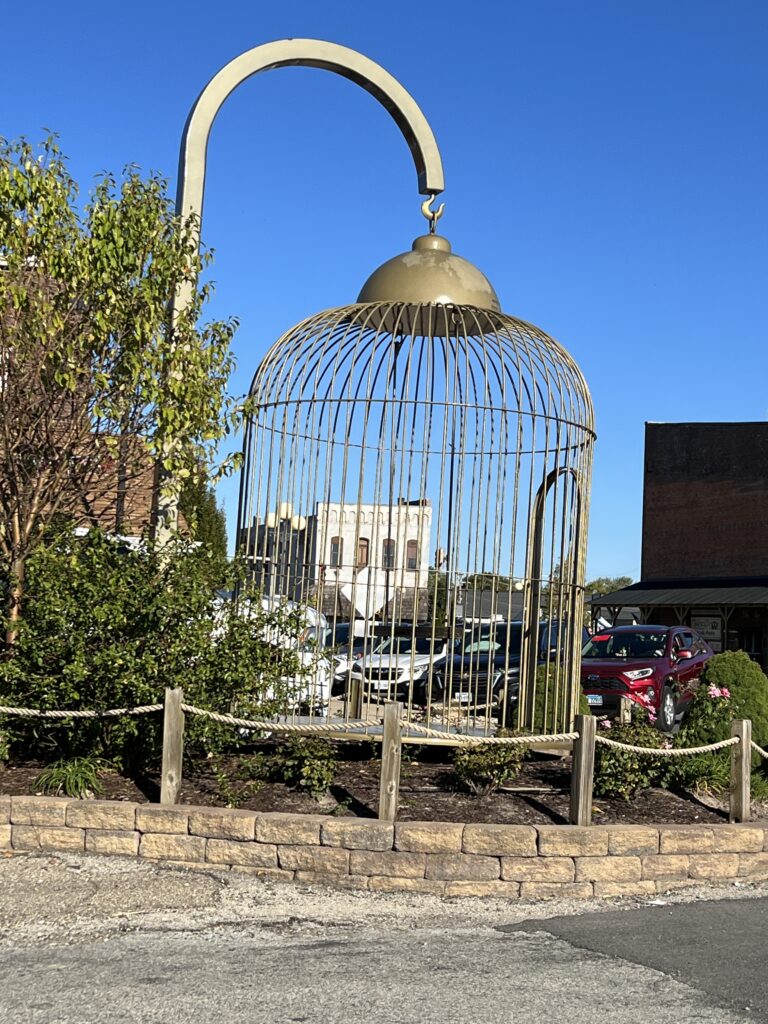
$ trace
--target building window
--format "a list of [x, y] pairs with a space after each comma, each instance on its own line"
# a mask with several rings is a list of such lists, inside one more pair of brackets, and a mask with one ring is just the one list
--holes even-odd
[[357, 568], [362, 569], [368, 566], [369, 560], [369, 539], [360, 537], [358, 540], [357, 553]]
[[342, 563], [343, 553], [343, 542], [340, 536], [331, 537], [331, 544], [330, 563], [331, 567], [336, 568], [340, 567]]
[[418, 546], [416, 540], [409, 540], [407, 543], [406, 566], [407, 570], [412, 571], [418, 569]]
[[382, 543], [382, 565], [383, 569], [388, 570], [394, 569], [395, 565], [395, 541], [391, 539], [385, 539]]

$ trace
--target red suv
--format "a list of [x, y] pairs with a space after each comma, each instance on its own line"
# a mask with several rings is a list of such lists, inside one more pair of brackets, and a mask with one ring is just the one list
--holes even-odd
[[614, 627], [597, 633], [590, 638], [582, 652], [581, 683], [589, 704], [596, 714], [617, 715], [621, 698], [626, 697], [652, 710], [662, 731], [670, 732], [682, 717], [705, 664], [715, 651], [692, 628], [648, 625]]

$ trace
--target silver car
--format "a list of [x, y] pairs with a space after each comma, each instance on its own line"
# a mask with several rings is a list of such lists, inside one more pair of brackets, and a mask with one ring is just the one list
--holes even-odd
[[349, 672], [350, 678], [361, 683], [365, 691], [373, 698], [389, 700], [398, 698], [420, 702], [426, 693], [429, 677], [434, 663], [445, 658], [448, 648], [447, 639], [406, 635], [390, 637], [382, 641], [369, 655], [354, 662]]

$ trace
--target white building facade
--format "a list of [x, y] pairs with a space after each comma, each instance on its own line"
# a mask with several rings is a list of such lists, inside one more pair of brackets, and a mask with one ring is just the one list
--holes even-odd
[[344, 619], [380, 619], [417, 620], [426, 618], [432, 522], [432, 508], [428, 500], [410, 502], [402, 499], [394, 505], [317, 503], [314, 514], [304, 518], [286, 514], [270, 517], [267, 523], [254, 523], [251, 533], [254, 573], [266, 594], [283, 596], [302, 603], [318, 605], [324, 614]]

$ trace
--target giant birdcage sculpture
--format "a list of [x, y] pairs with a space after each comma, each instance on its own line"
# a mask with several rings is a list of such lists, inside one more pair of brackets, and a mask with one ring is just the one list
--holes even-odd
[[402, 700], [408, 716], [434, 726], [486, 735], [501, 727], [557, 732], [570, 728], [578, 703], [585, 549], [594, 428], [590, 394], [576, 363], [562, 346], [533, 325], [502, 313], [495, 290], [479, 270], [453, 253], [447, 240], [435, 233], [436, 214], [424, 203], [432, 230], [370, 276], [355, 304], [315, 315], [287, 332], [269, 351], [255, 374], [250, 392], [256, 409], [246, 429], [238, 530], [241, 548], [266, 599], [311, 608], [323, 632], [334, 679], [318, 704], [330, 715], [374, 715], [385, 699]]

